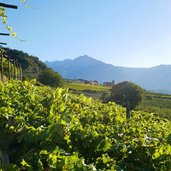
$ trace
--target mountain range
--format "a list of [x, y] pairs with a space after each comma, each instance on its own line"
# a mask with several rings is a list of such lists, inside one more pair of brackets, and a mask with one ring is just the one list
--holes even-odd
[[171, 65], [161, 65], [149, 68], [136, 68], [124, 67], [116, 66], [109, 64], [107, 64], [103, 62], [93, 58], [86, 55], [77, 58], [73, 60], [69, 59], [66, 59], [62, 61], [51, 61], [53, 62], [46, 61], [45, 63], [50, 67], [60, 74], [61, 74], [63, 78], [73, 79], [77, 79], [96, 80], [102, 83], [103, 82], [111, 81], [114, 80], [117, 84], [117, 82], [126, 81], [131, 81], [139, 85], [143, 88], [147, 90], [150, 90], [158, 92], [167, 93], [171, 93]]

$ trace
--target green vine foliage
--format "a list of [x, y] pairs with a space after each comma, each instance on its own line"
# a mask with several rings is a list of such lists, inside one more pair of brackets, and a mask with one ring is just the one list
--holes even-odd
[[[126, 119], [126, 112], [124, 108], [112, 102], [105, 104], [82, 95], [78, 96], [70, 93], [67, 89], [57, 88], [56, 90], [43, 86], [37, 86], [34, 80], [30, 82], [11, 81], [7, 83], [0, 83], [0, 147], [2, 152], [8, 154], [10, 162], [9, 164], [0, 165], [1, 170], [14, 171], [22, 170], [49, 171], [53, 170], [74, 171], [89, 171], [96, 170], [101, 171], [105, 170], [112, 171], [167, 171], [171, 169], [171, 125], [170, 121], [156, 116], [152, 114], [139, 111], [133, 111], [131, 119]], [[10, 118], [13, 118], [13, 122], [9, 123]]]
[[6, 24], [6, 27], [8, 31], [12, 36], [16, 37], [16, 35], [17, 37], [16, 32], [13, 31], [12, 27], [8, 25], [7, 20], [7, 16], [8, 18], [7, 14], [6, 9], [2, 7], [0, 7], [0, 13], [1, 21], [5, 26]]
[[[16, 37], [17, 37], [17, 35], [15, 31], [13, 31], [13, 28], [9, 25], [7, 21], [8, 15], [6, 8], [0, 6], [0, 16], [2, 24], [6, 25], [6, 27], [11, 36]], [[27, 2], [26, 0], [19, 0], [20, 2], [25, 4], [26, 7], [31, 8], [31, 7]]]

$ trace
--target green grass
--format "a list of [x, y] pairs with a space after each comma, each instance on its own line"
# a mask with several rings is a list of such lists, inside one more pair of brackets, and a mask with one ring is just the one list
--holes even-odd
[[149, 97], [159, 98], [166, 99], [171, 99], [171, 95], [167, 94], [156, 93], [147, 91], [145, 91], [144, 94], [144, 96]]
[[111, 87], [107, 86], [95, 85], [80, 83], [71, 82], [67, 82], [64, 84], [64, 88], [68, 88], [70, 90], [74, 93], [79, 94], [83, 94], [88, 97], [92, 97], [94, 99], [100, 99], [103, 93], [104, 93], [109, 91]]
[[64, 85], [65, 88], [68, 88], [74, 90], [80, 90], [78, 91], [82, 90], [80, 91], [86, 90], [100, 92], [105, 92], [109, 90], [110, 88], [110, 87], [98, 85], [93, 85], [80, 83], [68, 82], [70, 83], [66, 82]]
[[144, 97], [142, 101], [136, 108], [137, 110], [141, 110], [157, 114], [157, 115], [167, 118], [171, 120], [171, 95], [160, 94], [158, 93], [145, 92], [144, 95]]

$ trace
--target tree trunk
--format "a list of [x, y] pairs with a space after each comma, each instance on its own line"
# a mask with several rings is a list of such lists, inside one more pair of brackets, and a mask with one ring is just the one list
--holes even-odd
[[126, 108], [126, 118], [128, 119], [132, 118], [131, 117], [130, 110], [131, 112], [130, 107], [130, 103], [128, 101]]

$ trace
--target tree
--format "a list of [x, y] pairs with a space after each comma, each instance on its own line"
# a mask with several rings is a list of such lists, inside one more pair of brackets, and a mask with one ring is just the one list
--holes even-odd
[[125, 81], [120, 83], [119, 83], [112, 86], [111, 90], [111, 94], [109, 98], [110, 101], [113, 101], [117, 103], [118, 104], [123, 105], [121, 106], [126, 107], [126, 117], [128, 118], [132, 117], [130, 115], [130, 111], [136, 107], [142, 99], [142, 88], [135, 84], [131, 82]]
[[52, 86], [50, 87], [55, 87], [62, 86], [63, 84], [63, 80], [61, 76], [57, 73], [53, 71], [53, 70], [49, 68], [50, 69], [47, 69], [43, 71], [42, 72], [39, 76], [38, 81], [40, 81], [42, 84]]

